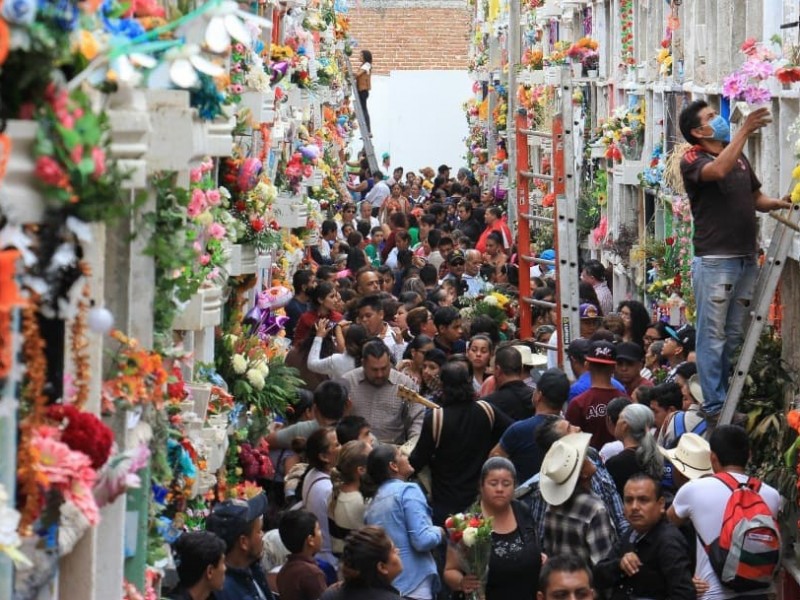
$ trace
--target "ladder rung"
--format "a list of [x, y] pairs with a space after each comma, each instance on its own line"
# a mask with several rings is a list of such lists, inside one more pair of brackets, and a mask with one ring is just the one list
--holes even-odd
[[527, 213], [521, 213], [520, 216], [529, 220], [532, 221], [548, 223], [554, 223], [554, 218], [540, 216]]
[[522, 300], [529, 304], [535, 306], [552, 309], [557, 307], [557, 304], [555, 303], [542, 300], [537, 300], [533, 298], [529, 297], [524, 297]]
[[531, 256], [521, 255], [521, 258], [529, 262], [532, 262], [538, 264], [542, 264], [550, 266], [556, 266], [557, 262], [554, 260], [549, 260]]
[[540, 173], [537, 173], [529, 171], [520, 171], [520, 175], [529, 179], [539, 179], [547, 181], [553, 181], [553, 176]]
[[533, 345], [539, 348], [541, 348], [549, 350], [558, 351], [558, 347], [540, 342], [533, 342]]
[[777, 211], [772, 211], [768, 213], [770, 217], [790, 228], [796, 231], [800, 232], [800, 227], [796, 224], [787, 218], [782, 215]]
[[551, 132], [540, 131], [527, 129], [519, 129], [518, 132], [522, 134], [531, 136], [547, 138], [553, 137]]

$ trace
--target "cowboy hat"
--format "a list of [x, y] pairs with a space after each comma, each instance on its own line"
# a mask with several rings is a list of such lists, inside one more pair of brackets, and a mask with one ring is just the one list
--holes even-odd
[[542, 465], [540, 473], [540, 488], [542, 496], [549, 505], [558, 506], [564, 503], [572, 496], [580, 475], [592, 435], [588, 433], [580, 432], [567, 435], [555, 442], [545, 456]]
[[674, 468], [690, 480], [696, 479], [705, 475], [713, 474], [710, 458], [710, 447], [708, 442], [699, 435], [691, 433], [685, 433], [681, 437], [676, 448], [668, 450], [659, 446], [659, 451], [671, 462]]
[[699, 378], [697, 374], [690, 376], [688, 381], [688, 385], [690, 394], [696, 403], [702, 405], [704, 404], [704, 398]]

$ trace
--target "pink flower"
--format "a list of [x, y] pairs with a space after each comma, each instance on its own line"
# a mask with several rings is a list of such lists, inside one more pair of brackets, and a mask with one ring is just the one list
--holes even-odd
[[204, 254], [200, 257], [200, 264], [204, 266], [208, 265], [211, 260], [211, 256], [208, 253]]
[[53, 186], [63, 186], [67, 179], [66, 175], [61, 166], [56, 160], [49, 156], [42, 156], [37, 159], [35, 167], [35, 176], [45, 184]]
[[769, 78], [774, 72], [774, 67], [770, 62], [759, 60], [748, 60], [741, 66], [741, 72], [749, 78], [761, 80]]
[[220, 193], [218, 189], [214, 189], [206, 192], [206, 199], [211, 206], [216, 206], [220, 203], [221, 199]]
[[198, 183], [202, 180], [203, 176], [203, 171], [199, 168], [190, 170], [190, 183]]
[[226, 230], [224, 226], [216, 222], [211, 224], [208, 228], [208, 232], [210, 236], [214, 238], [219, 240], [224, 238], [226, 234]]
[[192, 246], [194, 251], [198, 253], [198, 254], [202, 252], [202, 247], [199, 241], [195, 241]]
[[749, 86], [744, 90], [743, 99], [750, 104], [756, 105], [768, 103], [772, 97], [768, 89], [757, 86]]
[[73, 129], [75, 120], [73, 116], [65, 111], [60, 113], [56, 113], [61, 125], [68, 129]]
[[106, 171], [106, 163], [105, 165], [106, 157], [104, 151], [98, 147], [94, 147], [92, 150], [92, 158], [94, 162], [94, 169], [93, 178], [98, 179], [104, 175]]
[[188, 215], [193, 218], [197, 216], [206, 210], [207, 206], [205, 193], [200, 188], [194, 188], [187, 211]]
[[741, 72], [737, 72], [731, 74], [723, 80], [723, 96], [724, 96], [730, 99], [740, 99], [742, 93], [747, 81], [747, 77]]
[[70, 153], [70, 159], [73, 163], [77, 164], [82, 160], [83, 156], [83, 145], [76, 145]]
[[72, 502], [88, 521], [91, 526], [96, 525], [100, 520], [99, 510], [94, 496], [92, 490], [96, 477], [96, 473], [91, 469], [87, 470], [91, 472], [91, 476], [87, 475], [73, 480], [70, 485], [63, 492], [65, 500]]
[[754, 37], [750, 37], [745, 40], [740, 47], [740, 49], [744, 54], [749, 55], [753, 54], [757, 49], [758, 44]]

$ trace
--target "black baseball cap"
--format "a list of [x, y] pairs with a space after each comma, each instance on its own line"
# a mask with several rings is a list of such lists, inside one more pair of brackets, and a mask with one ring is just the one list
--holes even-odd
[[567, 355], [578, 360], [584, 360], [589, 351], [590, 343], [586, 338], [578, 338], [571, 341], [567, 349]]
[[695, 350], [696, 338], [696, 332], [695, 328], [688, 324], [686, 324], [676, 330], [671, 326], [665, 326], [665, 330], [670, 337], [678, 342], [683, 348], [686, 353], [690, 352]]
[[642, 348], [638, 344], [631, 342], [624, 342], [616, 345], [617, 361], [640, 362], [644, 361], [644, 353]]
[[448, 264], [453, 265], [460, 261], [460, 262], [465, 263], [465, 254], [460, 250], [455, 250], [448, 255], [447, 260]]
[[206, 521], [206, 529], [216, 534], [225, 541], [226, 545], [230, 549], [235, 541], [242, 535], [247, 533], [251, 523], [265, 514], [268, 504], [266, 495], [262, 493], [248, 500], [238, 499], [228, 499], [215, 506]]
[[607, 341], [595, 341], [590, 344], [589, 351], [586, 357], [586, 361], [597, 364], [616, 365], [617, 355], [615, 345]]
[[448, 166], [444, 164], [443, 164], [438, 167], [438, 173], [440, 174], [446, 171], [452, 170], [450, 169], [452, 168]]
[[547, 370], [541, 375], [537, 384], [538, 389], [549, 401], [556, 402], [560, 401], [566, 402], [569, 394], [570, 384], [566, 375], [562, 370], [555, 368]]

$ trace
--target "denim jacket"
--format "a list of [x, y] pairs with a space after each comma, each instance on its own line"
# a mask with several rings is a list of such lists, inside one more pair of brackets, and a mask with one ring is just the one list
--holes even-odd
[[416, 589], [426, 578], [430, 578], [432, 591], [436, 593], [440, 586], [436, 565], [431, 551], [443, 541], [442, 530], [432, 524], [430, 509], [423, 493], [418, 485], [394, 479], [382, 483], [366, 511], [365, 524], [381, 526], [397, 547], [403, 564], [403, 571], [391, 584], [399, 590], [401, 595], [405, 596]]

